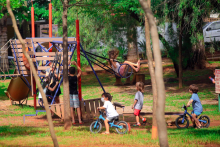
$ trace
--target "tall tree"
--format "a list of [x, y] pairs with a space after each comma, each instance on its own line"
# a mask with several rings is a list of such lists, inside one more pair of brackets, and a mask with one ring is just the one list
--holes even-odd
[[[158, 137], [157, 123], [156, 118], [157, 99], [157, 88], [156, 83], [155, 70], [153, 64], [153, 59], [151, 47], [150, 36], [150, 32], [148, 20], [146, 16], [145, 17], [145, 29], [146, 45], [146, 51], [148, 62], [148, 66], [151, 78], [151, 82], [153, 95], [153, 114], [152, 131], [152, 139], [157, 139]], [[148, 1], [148, 7], [152, 6], [151, 5], [151, 1], [149, 0]]]
[[[170, 43], [170, 41], [164, 39], [162, 35], [160, 38], [164, 41], [162, 41], [167, 48], [169, 55], [173, 61], [176, 72], [179, 79], [179, 87], [182, 87], [182, 74], [183, 69], [192, 68], [190, 69], [201, 68], [205, 68], [205, 49], [203, 41], [202, 32], [202, 26], [204, 25], [203, 18], [208, 17], [211, 11], [219, 11], [219, 7], [216, 6], [220, 0], [183, 0], [185, 1], [177, 0], [172, 0], [166, 1], [158, 0], [156, 1], [152, 1], [155, 6], [156, 7], [152, 7], [156, 13], [155, 15], [160, 22], [164, 22], [168, 23], [172, 26], [176, 23], [177, 29], [176, 33], [173, 29], [176, 27], [172, 27], [168, 30], [174, 32], [175, 32], [175, 36], [178, 36], [179, 40], [171, 39], [175, 42]], [[175, 66], [178, 64], [180, 66]]]
[[63, 7], [63, 17], [62, 15], [63, 23], [63, 88], [64, 106], [64, 129], [68, 130], [71, 126], [71, 120], [70, 109], [69, 92], [69, 88], [68, 71], [68, 40], [67, 36], [68, 32], [67, 27], [67, 21], [68, 7], [75, 6], [81, 6], [81, 1], [74, 1], [73, 3], [69, 4], [70, 1], [68, 0], [63, 0], [65, 1], [60, 0], [62, 1]]
[[159, 43], [159, 37], [156, 24], [153, 13], [152, 13], [151, 9], [148, 4], [146, 0], [139, 0], [140, 3], [144, 11], [146, 16], [147, 16], [151, 34], [153, 49], [154, 58], [155, 62], [155, 72], [157, 91], [157, 96], [158, 94], [157, 103], [157, 107], [156, 116], [157, 120], [158, 132], [160, 144], [160, 146], [164, 147], [168, 147], [169, 145], [168, 146], [167, 128], [164, 114], [165, 108], [165, 87], [163, 77], [163, 73], [162, 60], [160, 48]]
[[68, 46], [67, 29], [67, 13], [69, 1], [68, 0], [64, 0], [63, 3], [63, 89], [64, 107], [64, 127], [66, 130], [70, 128], [71, 126], [71, 120], [70, 109], [69, 92], [69, 88], [68, 71]]
[[28, 60], [30, 64], [30, 67], [33, 73], [35, 80], [43, 99], [45, 108], [46, 110], [47, 118], [49, 126], [49, 128], [51, 136], [52, 139], [55, 147], [59, 147], [59, 146], [55, 133], [53, 124], [50, 110], [48, 104], [46, 96], [40, 83], [40, 80], [37, 74], [37, 72], [31, 58], [30, 57], [27, 53], [25, 47], [25, 42], [22, 38], [17, 26], [16, 20], [11, 8], [10, 4], [10, 0], [7, 0], [7, 9], [9, 14], [10, 14], [13, 24], [14, 29], [17, 36], [19, 40], [22, 44], [22, 52], [23, 52], [25, 56]]

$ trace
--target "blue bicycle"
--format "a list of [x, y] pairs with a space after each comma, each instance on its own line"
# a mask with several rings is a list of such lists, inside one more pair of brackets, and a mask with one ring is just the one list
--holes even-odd
[[[117, 132], [117, 133], [121, 134], [125, 134], [128, 131], [129, 127], [127, 123], [125, 121], [121, 121], [117, 122], [118, 121], [118, 117], [116, 117], [116, 118], [109, 122], [109, 127], [115, 127]], [[93, 133], [99, 133], [101, 131], [102, 127], [102, 122], [104, 122], [105, 118], [103, 117], [104, 115], [102, 111], [100, 109], [99, 111], [100, 115], [98, 119], [97, 120], [92, 122], [90, 126], [90, 131]], [[116, 120], [117, 124], [115, 126], [115, 122]]]
[[[188, 118], [186, 114], [189, 114], [187, 115], [191, 118], [193, 117], [187, 112], [187, 108], [184, 104], [183, 107], [181, 107], [185, 109], [184, 114], [180, 116], [176, 119], [175, 123], [178, 129], [179, 128], [188, 128], [189, 124], [189, 122]], [[198, 119], [201, 124], [203, 128], [208, 128], [210, 124], [210, 120], [208, 116], [204, 115], [203, 115], [198, 118], [200, 119]]]

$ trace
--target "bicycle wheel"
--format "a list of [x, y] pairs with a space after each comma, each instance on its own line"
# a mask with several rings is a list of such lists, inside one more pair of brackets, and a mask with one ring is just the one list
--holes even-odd
[[116, 124], [120, 127], [122, 128], [120, 128], [116, 127], [116, 129], [117, 133], [121, 134], [125, 134], [128, 130], [128, 124], [124, 121], [120, 121]]
[[186, 118], [185, 117], [184, 122], [182, 122], [183, 118], [183, 116], [181, 116], [177, 118], [175, 122], [175, 123], [177, 127], [177, 128], [181, 129], [182, 128], [188, 128], [189, 124], [189, 120]]
[[[204, 115], [202, 116], [200, 116], [199, 121], [200, 121], [200, 124], [201, 122], [202, 127], [208, 128], [210, 124], [210, 120], [208, 116]], [[200, 120], [206, 121], [206, 123], [205, 123], [201, 121]]]
[[[93, 133], [99, 133], [100, 132], [102, 128], [102, 124], [100, 122], [94, 121], [93, 121], [90, 126], [90, 131]], [[96, 122], [97, 122], [97, 123], [96, 124]], [[95, 125], [96, 125], [96, 126], [95, 127]]]

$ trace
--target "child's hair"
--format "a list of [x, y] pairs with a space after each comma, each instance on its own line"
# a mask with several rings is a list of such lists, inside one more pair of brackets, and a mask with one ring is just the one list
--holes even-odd
[[70, 75], [71, 74], [75, 74], [75, 70], [76, 72], [75, 67], [70, 67], [69, 70]]
[[136, 84], [138, 91], [143, 92], [144, 92], [144, 83], [142, 82], [137, 82]]
[[109, 59], [116, 59], [117, 55], [118, 57], [119, 51], [119, 50], [115, 48], [109, 51], [108, 52]]
[[112, 97], [110, 93], [104, 93], [101, 95], [107, 98], [108, 98], [109, 101], [113, 100], [112, 99]]
[[190, 89], [193, 93], [197, 93], [199, 90], [199, 89], [195, 84], [193, 84], [189, 86], [189, 91]]

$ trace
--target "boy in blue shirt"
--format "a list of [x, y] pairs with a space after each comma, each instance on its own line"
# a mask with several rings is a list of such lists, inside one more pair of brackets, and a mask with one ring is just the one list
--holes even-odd
[[198, 87], [194, 84], [193, 84], [189, 86], [189, 91], [192, 95], [187, 105], [187, 107], [190, 107], [190, 104], [192, 104], [193, 110], [191, 114], [192, 115], [191, 122], [192, 120], [194, 127], [196, 124], [197, 128], [201, 128], [202, 127], [198, 119], [197, 120], [197, 116], [198, 116], [203, 112], [203, 108], [197, 93], [198, 91]]

